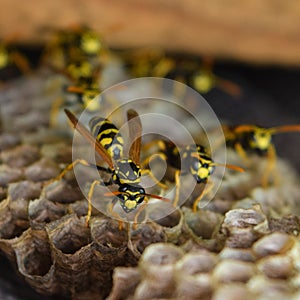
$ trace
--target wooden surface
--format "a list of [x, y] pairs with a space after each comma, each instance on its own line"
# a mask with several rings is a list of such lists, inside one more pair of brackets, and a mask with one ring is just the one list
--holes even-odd
[[31, 0], [26, 2], [19, 0], [2, 0], [0, 14], [0, 36], [5, 38], [16, 34], [21, 41], [32, 42], [40, 42], [50, 37], [40, 29], [44, 26], [61, 27], [76, 23], [86, 23], [103, 34], [110, 45], [117, 47], [134, 47], [154, 45], [158, 45], [169, 50], [176, 50], [199, 54], [259, 63], [270, 63], [296, 65], [300, 66], [300, 1], [294, 0], [247, 0], [243, 1], [235, 0], [213, 0], [209, 1], [189, 0], [116, 0], [110, 1], [106, 0]]

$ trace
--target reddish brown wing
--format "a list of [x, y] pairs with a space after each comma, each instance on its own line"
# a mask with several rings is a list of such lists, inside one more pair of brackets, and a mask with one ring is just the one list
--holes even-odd
[[139, 165], [140, 161], [141, 138], [142, 132], [142, 126], [140, 118], [138, 114], [135, 110], [131, 109], [130, 108], [127, 112], [127, 118], [129, 122], [129, 131], [130, 141], [132, 141], [132, 143], [131, 147], [129, 151], [129, 155], [135, 164]]
[[79, 121], [74, 114], [69, 111], [70, 110], [65, 109], [64, 111], [76, 130], [84, 137], [86, 141], [90, 143], [95, 149], [95, 150], [108, 165], [112, 170], [114, 168], [112, 160], [110, 156], [106, 150], [101, 144], [99, 141], [97, 141], [85, 127], [82, 123], [79, 122]]

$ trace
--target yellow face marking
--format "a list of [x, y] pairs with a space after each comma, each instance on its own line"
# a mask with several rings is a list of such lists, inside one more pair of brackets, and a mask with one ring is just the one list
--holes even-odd
[[209, 174], [209, 169], [207, 168], [199, 168], [197, 175], [198, 173], [198, 175], [201, 179], [208, 178]]
[[135, 208], [137, 206], [137, 202], [133, 200], [126, 200], [124, 204], [126, 208], [130, 210]]
[[268, 130], [262, 129], [257, 129], [254, 133], [254, 140], [251, 140], [250, 145], [250, 146], [254, 148], [258, 148], [262, 150], [264, 150], [268, 149], [271, 143], [271, 139], [272, 135]]

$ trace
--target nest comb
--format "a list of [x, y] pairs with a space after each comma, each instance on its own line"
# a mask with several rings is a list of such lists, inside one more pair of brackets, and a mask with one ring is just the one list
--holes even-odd
[[[257, 174], [261, 172], [259, 160], [254, 169], [242, 176], [238, 174], [227, 175], [215, 198], [202, 210], [194, 212], [187, 206], [158, 221], [140, 225], [131, 234], [130, 242], [126, 230], [120, 231], [116, 222], [100, 214], [92, 215], [90, 228], [85, 227], [87, 203], [72, 177], [44, 189], [43, 182], [56, 176], [61, 171], [61, 165], [71, 162], [71, 138], [47, 128], [48, 113], [52, 98], [43, 88], [45, 78], [39, 76], [15, 82], [13, 86], [1, 92], [1, 106], [6, 119], [0, 137], [0, 200], [0, 248], [26, 282], [42, 295], [61, 295], [74, 299], [85, 299], [91, 297], [114, 299], [152, 299], [156, 297], [174, 299], [186, 296], [190, 299], [223, 299], [231, 297], [268, 297], [272, 295], [288, 298], [300, 296], [298, 263], [299, 243], [297, 237], [299, 230], [299, 220], [295, 215], [300, 212], [297, 203], [300, 191], [293, 170], [283, 162], [279, 161], [280, 172], [284, 175], [279, 186], [264, 190], [259, 185]], [[16, 120], [12, 128], [10, 120]]]

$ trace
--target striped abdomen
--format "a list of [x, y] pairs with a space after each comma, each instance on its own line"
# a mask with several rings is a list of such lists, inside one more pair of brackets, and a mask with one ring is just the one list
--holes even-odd
[[89, 123], [93, 136], [98, 140], [107, 151], [113, 160], [119, 160], [123, 155], [123, 146], [124, 142], [122, 137], [117, 127], [112, 123], [108, 120], [100, 117], [93, 117]]

